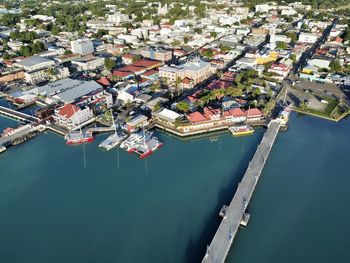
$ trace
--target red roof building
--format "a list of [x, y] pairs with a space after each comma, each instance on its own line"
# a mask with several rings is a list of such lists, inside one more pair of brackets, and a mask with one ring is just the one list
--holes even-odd
[[65, 105], [61, 108], [59, 110], [57, 114], [61, 116], [69, 119], [70, 118], [76, 113], [74, 112], [78, 112], [80, 109], [74, 105], [70, 104], [67, 104]]
[[242, 109], [238, 108], [233, 108], [235, 109], [230, 109], [229, 112], [231, 116], [235, 117], [239, 117], [246, 116], [246, 114]]
[[251, 108], [252, 109], [248, 109], [246, 112], [247, 117], [259, 117], [263, 116], [263, 114], [259, 109], [255, 108]]
[[102, 77], [101, 79], [97, 80], [97, 83], [101, 84], [103, 86], [110, 86], [111, 84], [109, 81], [106, 77]]
[[187, 115], [188, 120], [192, 123], [192, 124], [197, 123], [203, 122], [209, 120], [199, 112], [197, 111], [198, 112], [194, 112]]

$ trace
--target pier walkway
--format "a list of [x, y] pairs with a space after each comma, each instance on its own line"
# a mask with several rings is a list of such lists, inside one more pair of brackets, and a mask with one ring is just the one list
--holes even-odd
[[0, 107], [0, 114], [8, 117], [16, 119], [21, 121], [34, 122], [38, 122], [39, 120], [39, 119], [35, 117], [25, 113], [14, 110], [1, 106]]
[[226, 214], [219, 227], [209, 247], [208, 248], [202, 263], [224, 263], [229, 250], [235, 236], [241, 223], [242, 218], [249, 202], [251, 198], [266, 161], [279, 131], [281, 123], [274, 120], [270, 122], [270, 123], [261, 142], [258, 147], [242, 179], [230, 204], [227, 209]]
[[12, 135], [0, 138], [0, 146], [4, 145], [5, 146], [12, 143], [15, 140], [23, 137], [31, 133], [45, 130], [47, 128], [43, 125], [32, 126], [28, 125], [28, 127]]

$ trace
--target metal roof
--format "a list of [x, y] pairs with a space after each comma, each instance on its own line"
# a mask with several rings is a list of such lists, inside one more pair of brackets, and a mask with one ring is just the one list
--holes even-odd
[[50, 62], [54, 62], [52, 60], [44, 58], [45, 57], [37, 56], [31, 56], [31, 57], [24, 59], [16, 63], [18, 64], [25, 67], [31, 67], [38, 64]]
[[73, 87], [56, 95], [55, 96], [66, 103], [68, 103], [72, 102], [77, 99], [92, 92], [102, 88], [103, 87], [94, 81], [81, 81], [83, 82], [78, 85]]

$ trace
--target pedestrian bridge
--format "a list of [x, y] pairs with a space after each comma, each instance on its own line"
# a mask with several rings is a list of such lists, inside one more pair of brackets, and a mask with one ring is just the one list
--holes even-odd
[[237, 232], [246, 209], [252, 196], [257, 183], [278, 133], [281, 125], [280, 121], [272, 120], [269, 125], [260, 144], [259, 144], [255, 153], [237, 189], [233, 198], [226, 211], [225, 216], [220, 225], [215, 235], [207, 249], [207, 251], [201, 263], [224, 263], [232, 243]]

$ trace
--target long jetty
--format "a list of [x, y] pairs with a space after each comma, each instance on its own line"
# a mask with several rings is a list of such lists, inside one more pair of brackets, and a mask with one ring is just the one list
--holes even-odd
[[0, 107], [0, 114], [8, 117], [22, 121], [33, 122], [38, 122], [39, 120], [39, 119], [35, 117], [25, 113], [14, 110], [1, 106]]
[[207, 251], [201, 263], [224, 263], [232, 243], [241, 223], [243, 217], [246, 209], [252, 196], [265, 164], [278, 133], [281, 125], [281, 123], [273, 119], [270, 123], [261, 142], [258, 147], [239, 185], [231, 202], [226, 210], [225, 216], [222, 221], [210, 245], [208, 246]]

